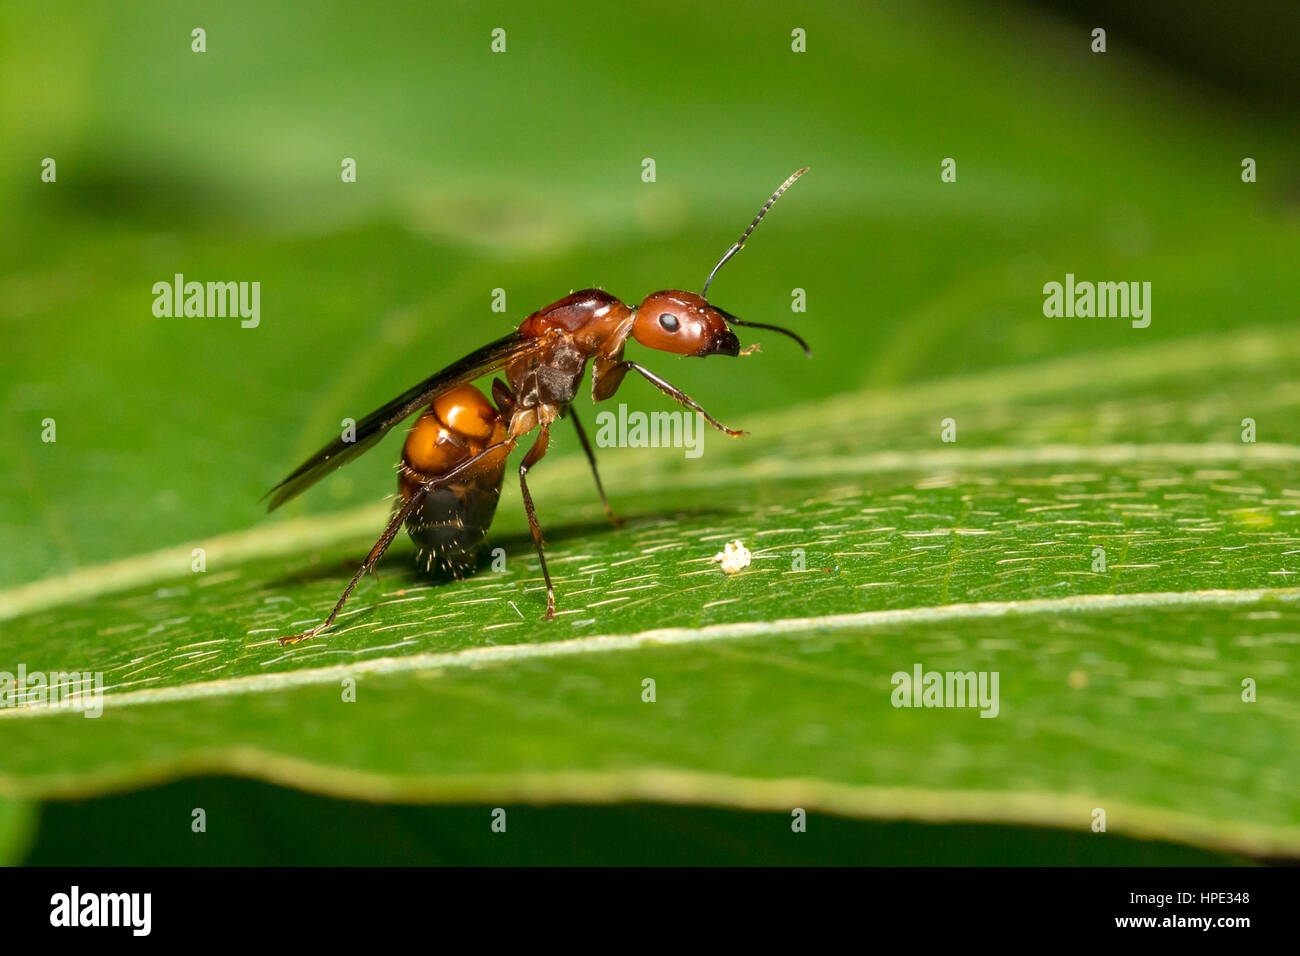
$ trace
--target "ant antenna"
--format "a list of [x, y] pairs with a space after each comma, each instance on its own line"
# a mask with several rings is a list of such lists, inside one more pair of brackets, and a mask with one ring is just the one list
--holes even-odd
[[730, 247], [713, 268], [705, 282], [701, 295], [707, 298], [708, 288], [719, 269], [736, 254], [740, 251], [746, 241], [769, 210], [785, 191], [811, 167], [805, 166], [794, 173], [774, 192], [739, 239]]
[[736, 325], [778, 332], [794, 340], [803, 350], [808, 358], [812, 358], [812, 351], [804, 339], [795, 333], [782, 327], [770, 324], [750, 322], [742, 320], [720, 308], [712, 306], [717, 312], [721, 313], [728, 325]]
[[[704, 285], [701, 296], [706, 297], [709, 286], [719, 269], [739, 251], [765, 215], [786, 190], [810, 168], [805, 166], [794, 173], [774, 192], [739, 239], [727, 250], [711, 271]], [[775, 331], [791, 338], [801, 346], [807, 356], [811, 358], [812, 352], [806, 342], [798, 335], [779, 326], [744, 321], [718, 308], [729, 325], [738, 325]]]

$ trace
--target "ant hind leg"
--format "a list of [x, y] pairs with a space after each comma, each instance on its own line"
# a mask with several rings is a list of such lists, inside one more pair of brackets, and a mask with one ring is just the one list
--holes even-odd
[[280, 638], [280, 645], [287, 646], [317, 636], [332, 625], [353, 591], [363, 576], [374, 568], [387, 550], [404, 522], [413, 510], [424, 492], [420, 491], [414, 494], [405, 502], [395, 508], [386, 528], [344, 590], [325, 621], [313, 628], [300, 634]]
[[[460, 464], [447, 473], [425, 483], [394, 511], [389, 523], [361, 566], [353, 576], [325, 621], [304, 633], [280, 638], [281, 645], [291, 645], [316, 636], [331, 626], [362, 577], [376, 565], [390, 546], [403, 524], [412, 513], [423, 496], [428, 490], [450, 481], [482, 461], [485, 457], [495, 454], [507, 454], [517, 445], [517, 438], [509, 438], [489, 446]], [[539, 536], [525, 487], [525, 493], [534, 527], [535, 540]], [[537, 442], [543, 447], [533, 460], [540, 458], [545, 451], [544, 433]], [[536, 443], [529, 455], [538, 449]]]

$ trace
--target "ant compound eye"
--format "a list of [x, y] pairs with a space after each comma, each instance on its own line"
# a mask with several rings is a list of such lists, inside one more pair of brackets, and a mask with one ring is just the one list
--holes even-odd
[[659, 323], [661, 327], [670, 332], [674, 332], [678, 330], [679, 326], [679, 322], [677, 318], [670, 313], [664, 313], [659, 316]]

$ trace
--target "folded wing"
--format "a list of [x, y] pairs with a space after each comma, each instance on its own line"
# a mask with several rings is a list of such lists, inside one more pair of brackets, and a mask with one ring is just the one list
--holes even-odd
[[325, 445], [267, 494], [271, 499], [267, 511], [272, 511], [298, 495], [334, 470], [357, 457], [380, 441], [391, 428], [431, 402], [435, 396], [453, 386], [471, 381], [502, 368], [516, 357], [525, 355], [537, 345], [537, 341], [514, 332], [479, 349], [416, 385], [357, 423], [354, 441], [349, 442], [340, 437]]

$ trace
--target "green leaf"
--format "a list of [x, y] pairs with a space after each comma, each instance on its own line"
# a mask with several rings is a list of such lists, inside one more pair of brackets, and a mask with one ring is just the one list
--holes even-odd
[[[1158, 422], [1190, 438], [1220, 403], [1293, 423], [1297, 393], [1267, 386], [1271, 364], [1293, 361], [1300, 335], [1192, 343], [1168, 360], [1190, 377], [1212, 356], [1220, 378], [1213, 398], [1170, 403], [1177, 390], [1156, 356], [1098, 360], [1118, 415], [1075, 416], [1079, 387], [1057, 369], [845, 399], [856, 414], [824, 414], [816, 431], [804, 426], [816, 409], [754, 417], [752, 440], [718, 442], [701, 461], [664, 449], [625, 449], [609, 456], [608, 480], [630, 521], [618, 531], [598, 526], [578, 468], [559, 464], [535, 492], [549, 524], [562, 614], [543, 624], [537, 564], [517, 518], [506, 518], [506, 571], [432, 585], [398, 559], [360, 592], [332, 635], [285, 650], [273, 639], [319, 618], [366, 545], [351, 522], [289, 521], [212, 544], [206, 574], [188, 573], [186, 548], [5, 594], [8, 646], [30, 669], [103, 671], [108, 692], [99, 721], [36, 706], [5, 712], [0, 735], [14, 734], [3, 789], [30, 796], [94, 792], [201, 771], [237, 772], [365, 799], [541, 801], [652, 799], [770, 809], [797, 807], [889, 819], [986, 821], [1086, 828], [1100, 806], [1114, 831], [1258, 854], [1291, 854], [1300, 846], [1295, 787], [1297, 589], [1289, 587], [1300, 497], [1288, 484], [1297, 456], [1291, 443], [1134, 441]], [[924, 670], [999, 673], [999, 712], [894, 708], [892, 674]], [[718, 571], [711, 555], [733, 537], [755, 550], [754, 565], [732, 578]], [[1027, 446], [1001, 444], [1021, 426], [1004, 415], [1010, 398], [1036, 411]], [[945, 449], [935, 436], [940, 406], [960, 423], [958, 447]], [[151, 575], [152, 581], [66, 607], [60, 599]], [[643, 679], [656, 681], [657, 702], [641, 702]], [[1243, 679], [1257, 682], [1258, 701], [1242, 702]], [[346, 680], [359, 680], [356, 703], [342, 700]], [[1105, 574], [1093, 570], [1097, 547], [1109, 555]]]
[[24, 858], [34, 838], [38, 814], [36, 804], [32, 801], [20, 799], [0, 798], [0, 865], [15, 865]]

